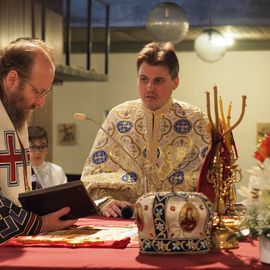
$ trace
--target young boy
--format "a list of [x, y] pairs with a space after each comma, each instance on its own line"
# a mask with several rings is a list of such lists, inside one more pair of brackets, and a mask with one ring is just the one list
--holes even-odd
[[46, 130], [44, 128], [37, 126], [29, 126], [28, 128], [29, 138], [30, 160], [32, 168], [32, 189], [36, 189], [49, 187], [61, 184], [68, 182], [67, 181], [66, 175], [61, 167], [53, 163], [45, 161], [46, 157], [48, 153], [48, 138]]

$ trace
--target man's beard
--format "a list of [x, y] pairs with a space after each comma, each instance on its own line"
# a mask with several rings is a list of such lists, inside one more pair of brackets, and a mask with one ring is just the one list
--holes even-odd
[[8, 97], [5, 95], [2, 100], [3, 106], [5, 107], [6, 111], [10, 118], [10, 119], [14, 126], [16, 130], [21, 130], [30, 117], [35, 106], [33, 104], [31, 108], [26, 108], [26, 101], [23, 92], [23, 88], [22, 90], [19, 86], [17, 91], [15, 92], [17, 93], [13, 93]]

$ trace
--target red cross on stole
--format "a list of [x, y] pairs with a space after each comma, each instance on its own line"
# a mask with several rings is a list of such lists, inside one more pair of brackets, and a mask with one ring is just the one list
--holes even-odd
[[[5, 148], [4, 150], [0, 149], [0, 168], [6, 168], [8, 172], [7, 175], [8, 177], [7, 182], [8, 186], [17, 186], [19, 183], [18, 171], [18, 167], [23, 167], [23, 156], [24, 154], [21, 148], [16, 149], [16, 143], [15, 136], [17, 136], [15, 132], [16, 131], [4, 131], [4, 140]], [[27, 151], [26, 156], [27, 163], [29, 163], [29, 151]]]

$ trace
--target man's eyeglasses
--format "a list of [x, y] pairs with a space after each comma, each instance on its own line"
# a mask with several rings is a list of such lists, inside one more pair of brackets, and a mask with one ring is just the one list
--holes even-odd
[[40, 151], [38, 152], [43, 152], [47, 151], [48, 147], [47, 145], [35, 146], [37, 145], [31, 145], [30, 144], [29, 149], [31, 152], [35, 152]]
[[31, 82], [24, 78], [22, 78], [23, 81], [27, 83], [32, 87], [34, 92], [37, 97], [44, 97], [48, 95], [52, 90], [51, 88], [47, 90], [45, 89], [39, 89], [31, 83]]

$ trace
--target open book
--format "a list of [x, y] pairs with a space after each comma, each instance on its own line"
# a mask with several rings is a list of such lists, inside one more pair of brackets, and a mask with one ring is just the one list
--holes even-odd
[[47, 188], [26, 192], [20, 193], [18, 198], [21, 204], [24, 209], [35, 213], [39, 215], [44, 215], [58, 210], [64, 207], [69, 206], [71, 210], [67, 215], [60, 218], [63, 219], [74, 219], [91, 215], [99, 214], [99, 209], [89, 195], [82, 181], [78, 180], [55, 186]]

